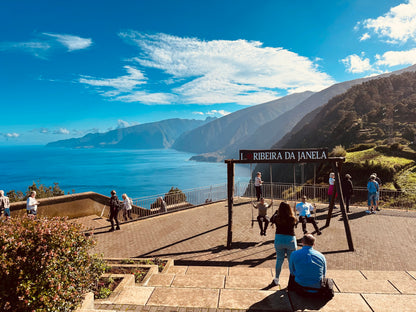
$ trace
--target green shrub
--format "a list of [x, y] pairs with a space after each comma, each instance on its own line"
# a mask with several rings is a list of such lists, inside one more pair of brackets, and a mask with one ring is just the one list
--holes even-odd
[[340, 145], [338, 145], [334, 147], [330, 153], [330, 156], [339, 157], [345, 157], [346, 155], [346, 151], [344, 147]]
[[94, 244], [93, 240], [83, 234], [80, 230], [80, 225], [68, 223], [65, 218], [54, 218], [50, 220], [42, 218], [34, 219], [24, 217], [11, 219], [6, 222], [0, 222], [0, 299], [0, 310], [5, 311], [23, 312], [30, 311], [71, 311], [81, 302], [83, 294], [93, 288], [103, 271], [104, 264], [103, 260], [94, 255], [90, 255], [88, 251]]

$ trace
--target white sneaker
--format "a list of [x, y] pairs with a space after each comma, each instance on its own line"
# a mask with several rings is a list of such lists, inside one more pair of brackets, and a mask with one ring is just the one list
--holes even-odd
[[372, 212], [369, 210], [364, 211], [368, 214], [370, 214]]
[[273, 277], [273, 282], [276, 286], [279, 285], [279, 279], [275, 277], [274, 279]]

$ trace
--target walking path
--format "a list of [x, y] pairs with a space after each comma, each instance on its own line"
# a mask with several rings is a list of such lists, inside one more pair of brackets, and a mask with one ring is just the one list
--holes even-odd
[[[249, 203], [237, 203], [234, 208], [233, 245], [231, 250], [225, 249], [227, 230], [227, 209], [225, 201], [157, 217], [121, 224], [121, 230], [109, 233], [109, 223], [104, 219], [90, 217], [77, 220], [87, 228], [92, 229], [97, 242], [94, 252], [103, 253], [105, 257], [157, 257], [174, 259], [176, 265], [163, 275], [152, 277], [146, 285], [129, 287], [130, 294], [110, 303], [95, 304], [95, 309], [121, 311], [208, 311], [261, 311], [265, 310], [280, 311], [302, 311], [306, 310], [335, 311], [416, 311], [416, 249], [413, 244], [416, 240], [416, 212], [384, 210], [374, 215], [365, 215], [365, 208], [352, 206], [349, 218], [355, 251], [349, 251], [342, 219], [339, 210], [335, 210], [330, 226], [322, 229], [322, 235], [317, 237], [316, 249], [324, 253], [328, 264], [328, 276], [334, 278], [338, 293], [333, 300], [324, 305], [305, 300], [283, 290], [266, 289], [274, 274], [275, 258], [273, 228], [269, 229], [267, 236], [260, 236], [257, 223], [251, 228], [251, 208]], [[319, 228], [325, 225], [327, 209], [318, 205], [317, 219]], [[281, 281], [288, 274], [287, 265], [285, 261]], [[300, 224], [295, 232], [299, 239], [302, 235]], [[308, 230], [313, 230], [312, 225], [308, 223]]]

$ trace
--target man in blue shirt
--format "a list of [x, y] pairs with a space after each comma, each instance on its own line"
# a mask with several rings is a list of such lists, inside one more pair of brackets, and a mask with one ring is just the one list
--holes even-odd
[[302, 249], [292, 252], [289, 263], [291, 279], [289, 282], [288, 290], [292, 290], [310, 293], [317, 293], [321, 286], [321, 281], [325, 278], [326, 272], [326, 260], [323, 254], [313, 249], [315, 242], [315, 237], [310, 234], [306, 234], [302, 239], [303, 246]]
[[377, 178], [373, 175], [371, 175], [367, 185], [368, 193], [368, 210], [365, 212], [368, 214], [375, 214], [375, 210], [377, 209], [378, 205], [378, 199], [379, 185], [375, 179]]
[[306, 223], [309, 222], [313, 225], [317, 234], [317, 235], [321, 235], [321, 231], [319, 229], [316, 223], [315, 219], [311, 214], [314, 208], [310, 203], [306, 202], [307, 197], [305, 196], [306, 195], [302, 196], [302, 201], [296, 205], [296, 209], [299, 214], [299, 220], [302, 224], [302, 229], [305, 235], [309, 232], [306, 229]]

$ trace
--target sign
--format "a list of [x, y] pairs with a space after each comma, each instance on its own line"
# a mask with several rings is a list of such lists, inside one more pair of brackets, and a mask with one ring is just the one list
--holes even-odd
[[287, 162], [296, 163], [315, 162], [324, 161], [328, 159], [328, 148], [314, 148], [312, 149], [295, 149], [273, 150], [240, 150], [240, 160], [244, 161], [253, 162], [253, 163], [258, 162], [283, 163]]

